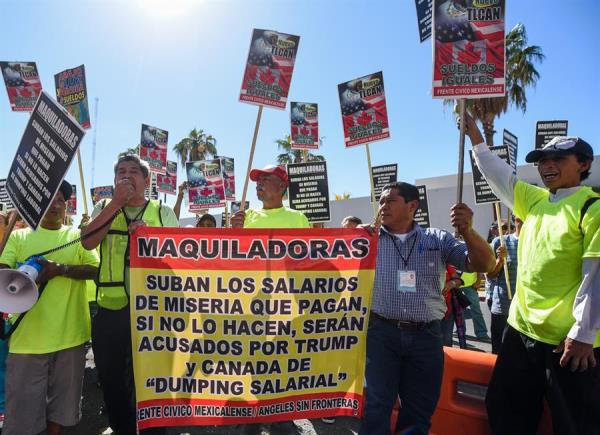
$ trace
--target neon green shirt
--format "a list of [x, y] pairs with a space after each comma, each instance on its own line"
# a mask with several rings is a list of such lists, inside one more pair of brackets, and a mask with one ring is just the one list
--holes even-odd
[[463, 272], [460, 276], [464, 283], [460, 288], [464, 288], [473, 286], [477, 281], [478, 276], [478, 272], [470, 272], [472, 273], [467, 272]]
[[302, 212], [285, 207], [273, 209], [247, 209], [244, 222], [244, 228], [261, 228], [265, 229], [280, 228], [311, 228], [307, 218]]
[[[9, 348], [10, 353], [29, 354], [38, 354], [54, 352], [83, 344], [90, 339], [90, 321], [85, 280], [77, 280], [58, 276], [48, 282], [40, 298], [32, 308], [28, 311], [10, 339]], [[0, 258], [0, 263], [15, 268], [17, 262], [23, 262], [31, 256], [64, 244], [79, 237], [80, 231], [64, 226], [58, 230], [49, 230], [39, 227], [37, 231], [26, 229], [14, 231], [9, 238], [5, 249]], [[45, 256], [48, 260], [67, 265], [86, 265], [97, 266], [99, 262], [97, 251], [86, 251], [79, 242], [74, 245]]]
[[[597, 196], [590, 187], [582, 187], [574, 193], [556, 202], [550, 202], [547, 190], [518, 181], [515, 187], [514, 213], [524, 222], [519, 238], [518, 253], [517, 289], [509, 313], [508, 323], [520, 332], [539, 341], [555, 345], [561, 342], [567, 335], [575, 320], [572, 314], [574, 300], [582, 280], [582, 262], [584, 258], [600, 258], [600, 200], [588, 210], [582, 223], [582, 232], [578, 228], [581, 210], [588, 197]], [[598, 334], [593, 347], [600, 347], [600, 334]]]

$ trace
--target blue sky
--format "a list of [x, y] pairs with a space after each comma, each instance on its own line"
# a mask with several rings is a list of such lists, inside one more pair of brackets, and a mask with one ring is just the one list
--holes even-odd
[[[244, 180], [257, 107], [237, 101], [252, 29], [262, 28], [300, 35], [301, 39], [289, 99], [319, 103], [320, 135], [325, 137], [320, 153], [328, 160], [330, 192], [366, 196], [370, 190], [364, 146], [345, 150], [336, 84], [383, 69], [392, 138], [371, 144], [372, 165], [398, 162], [399, 178], [411, 182], [418, 178], [450, 174], [456, 172], [458, 135], [451, 111], [431, 97], [431, 41], [419, 43], [414, 0], [365, 1], [353, 0], [230, 0], [218, 1], [192, 0], [1, 1], [0, 60], [36, 61], [46, 91], [54, 92], [53, 74], [85, 63], [90, 102], [99, 97], [96, 159], [94, 185], [112, 184], [112, 165], [118, 153], [139, 143], [141, 122], [169, 130], [169, 148], [196, 126], [216, 137], [219, 153], [236, 157], [236, 174], [239, 197]], [[519, 136], [519, 164], [533, 145], [536, 120], [569, 119], [569, 133], [585, 137], [600, 154], [600, 83], [600, 31], [596, 23], [600, 8], [598, 0], [542, 0], [507, 1], [507, 29], [521, 21], [527, 28], [530, 44], [540, 45], [547, 58], [538, 68], [542, 77], [536, 89], [528, 91], [529, 102], [526, 114], [513, 110], [496, 121], [496, 142], [500, 142], [503, 127]], [[287, 110], [264, 109], [254, 161], [255, 168], [274, 162], [278, 151], [274, 141], [289, 133], [289, 104]], [[6, 152], [0, 162], [0, 176], [5, 177], [27, 121], [27, 114], [11, 112], [5, 91], [0, 89], [0, 145]], [[92, 130], [85, 137], [81, 146], [87, 190], [91, 186]], [[67, 174], [68, 181], [80, 185], [76, 163]], [[257, 206], [252, 184], [248, 198]]]

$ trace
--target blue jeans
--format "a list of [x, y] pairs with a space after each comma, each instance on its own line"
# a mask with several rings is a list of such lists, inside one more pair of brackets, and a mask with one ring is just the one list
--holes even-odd
[[467, 297], [472, 304], [465, 310], [465, 318], [469, 318], [469, 313], [471, 317], [473, 321], [475, 337], [479, 338], [483, 338], [488, 336], [488, 331], [480, 306], [479, 296], [477, 291], [472, 287], [470, 286], [461, 288], [461, 289]]
[[366, 379], [368, 384], [365, 408], [359, 435], [389, 435], [391, 411], [398, 395], [401, 399], [401, 408], [396, 429], [398, 431], [410, 430], [410, 434], [427, 434], [431, 423], [431, 417], [435, 410], [440, 393], [444, 361], [442, 342], [441, 322], [435, 322], [426, 329], [413, 331], [399, 329], [394, 326], [379, 319], [371, 317], [367, 337]]

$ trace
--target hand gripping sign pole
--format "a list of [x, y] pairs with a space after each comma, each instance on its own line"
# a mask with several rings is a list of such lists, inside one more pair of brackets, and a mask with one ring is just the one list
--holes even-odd
[[263, 108], [261, 104], [258, 109], [253, 138], [249, 157], [247, 171], [244, 184], [240, 206], [240, 211], [244, 211], [245, 208], [246, 198], [249, 181], [250, 172], [252, 167], [254, 153], [262, 114]]
[[[499, 201], [494, 203], [497, 218], [497, 222], [501, 246], [504, 248], [506, 247], [502, 228], [500, 210], [500, 205]], [[510, 282], [506, 256], [505, 256], [503, 260], [503, 266], [505, 279], [507, 287], [509, 301], [512, 299], [512, 291]]]

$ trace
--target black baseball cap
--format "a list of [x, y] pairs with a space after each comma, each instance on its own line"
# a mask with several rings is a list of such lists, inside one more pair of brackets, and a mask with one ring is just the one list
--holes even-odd
[[588, 158], [589, 160], [593, 160], [594, 156], [592, 147], [584, 140], [578, 137], [568, 136], [557, 136], [542, 148], [529, 152], [526, 157], [526, 162], [531, 163], [537, 162], [543, 157], [549, 155], [561, 155], [578, 154]]
[[72, 185], [65, 180], [63, 180], [58, 190], [62, 193], [65, 201], [69, 200], [73, 192]]

